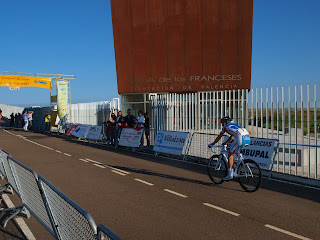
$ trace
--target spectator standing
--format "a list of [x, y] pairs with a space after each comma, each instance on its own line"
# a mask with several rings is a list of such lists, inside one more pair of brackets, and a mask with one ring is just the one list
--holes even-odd
[[116, 124], [115, 137], [115, 141], [116, 139], [115, 143], [117, 146], [120, 137], [121, 131], [122, 130], [121, 126], [123, 122], [122, 111], [119, 111], [116, 118]]
[[10, 116], [10, 127], [14, 127], [14, 114], [13, 112]]
[[31, 131], [32, 127], [33, 117], [32, 117], [34, 112], [32, 111], [28, 111], [28, 115], [27, 113], [28, 119], [28, 129], [30, 129]]
[[116, 123], [117, 119], [117, 118], [114, 113], [111, 113], [111, 115], [108, 119], [108, 121], [110, 121], [112, 123]]
[[136, 123], [136, 119], [131, 113], [131, 109], [128, 109], [127, 111], [127, 115], [124, 120], [129, 126], [131, 128], [132, 128], [134, 123]]
[[23, 114], [27, 111], [23, 111], [21, 115], [20, 114], [21, 127], [24, 127], [25, 124], [24, 119], [24, 115]]
[[145, 122], [145, 118], [144, 115], [143, 115], [141, 110], [138, 111], [137, 123], [140, 124], [141, 127], [144, 127]]
[[28, 111], [24, 111], [22, 117], [23, 115], [24, 126], [23, 127], [24, 131], [28, 131]]
[[20, 115], [16, 113], [15, 116], [15, 126], [18, 127], [19, 123], [20, 116], [18, 116]]
[[[2, 110], [0, 108], [0, 121], [2, 118]], [[1, 127], [1, 122], [0, 125]]]
[[[141, 127], [139, 128], [144, 128], [145, 120], [144, 115], [143, 115], [141, 110], [138, 111], [137, 124]], [[143, 147], [144, 143], [144, 131], [143, 131], [141, 139], [141, 144]]]
[[51, 116], [48, 114], [46, 114], [44, 118], [45, 122], [45, 132], [50, 132], [50, 126]]
[[121, 125], [122, 113], [122, 111], [119, 111], [116, 118], [116, 129], [119, 129]]
[[107, 140], [107, 144], [111, 144], [111, 130], [110, 132], [111, 128], [111, 124], [112, 124], [109, 120], [106, 122], [104, 122], [105, 130], [105, 132]]
[[109, 117], [110, 126], [109, 124], [110, 131], [109, 129], [110, 135], [111, 144], [115, 144], [116, 132], [116, 122], [117, 118], [114, 113], [112, 113], [110, 119]]
[[147, 112], [144, 114], [145, 122], [144, 126], [146, 141], [147, 139], [147, 146], [151, 145], [150, 144], [150, 127], [149, 116]]

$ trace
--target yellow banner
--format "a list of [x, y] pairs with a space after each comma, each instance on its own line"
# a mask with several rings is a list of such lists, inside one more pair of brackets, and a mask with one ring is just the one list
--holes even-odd
[[57, 81], [57, 101], [58, 115], [61, 121], [65, 123], [67, 119], [68, 109], [68, 82], [66, 81]]
[[51, 89], [52, 84], [52, 80], [51, 78], [41, 77], [20, 76], [7, 75], [0, 75], [0, 88], [1, 86], [8, 87], [38, 87], [42, 88]]

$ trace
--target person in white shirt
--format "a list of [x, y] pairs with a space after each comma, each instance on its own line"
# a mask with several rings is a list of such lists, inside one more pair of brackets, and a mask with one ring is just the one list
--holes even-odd
[[24, 111], [22, 117], [23, 115], [24, 125], [23, 127], [24, 131], [28, 131], [28, 111]]
[[28, 129], [32, 129], [33, 114], [35, 112], [31, 111], [26, 112], [29, 114], [27, 114], [28, 118]]
[[144, 115], [143, 115], [141, 110], [138, 111], [137, 123], [140, 124], [141, 127], [144, 127], [145, 120]]
[[[141, 110], [138, 111], [137, 124], [140, 124], [140, 127], [144, 128], [145, 120], [144, 116]], [[144, 130], [141, 138], [141, 145], [143, 146], [144, 144]]]

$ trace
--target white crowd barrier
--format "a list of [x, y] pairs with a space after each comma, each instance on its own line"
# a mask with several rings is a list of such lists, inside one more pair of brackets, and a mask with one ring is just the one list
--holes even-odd
[[23, 205], [13, 208], [6, 208], [1, 210], [2, 212], [9, 213], [3, 224], [4, 228], [10, 220], [19, 214], [24, 213], [28, 218], [32, 214], [49, 232], [55, 239], [64, 240], [76, 239], [109, 240], [120, 240], [120, 238], [103, 225], [97, 226], [92, 216], [60, 191], [42, 176], [38, 176], [35, 171], [14, 159], [11, 155], [0, 148], [0, 174], [8, 183], [2, 186], [0, 190], [1, 194], [6, 190], [12, 190], [21, 198]]
[[[197, 132], [189, 133], [191, 132], [169, 131], [160, 131], [154, 132], [149, 130], [149, 135], [153, 132], [154, 138], [153, 146], [152, 150], [155, 156], [161, 154], [177, 156], [182, 156], [185, 161], [189, 159], [196, 159], [200, 162], [200, 159], [209, 159], [212, 154], [208, 149], [208, 144], [213, 142], [218, 134], [214, 134]], [[278, 152], [279, 144], [279, 140], [277, 139], [257, 138], [251, 137], [251, 144], [242, 150], [244, 157], [256, 161], [262, 169], [268, 170], [272, 171], [276, 156]], [[120, 146], [131, 148], [133, 152], [139, 149], [144, 149], [141, 139], [144, 133], [143, 129], [138, 131], [131, 128], [125, 128], [120, 131], [115, 131], [113, 136], [114, 140], [114, 145], [116, 148]], [[107, 137], [104, 132], [106, 128], [96, 126], [84, 125], [79, 124], [75, 129], [76, 124], [70, 124], [69, 128], [66, 132], [66, 136], [71, 134], [74, 136], [90, 140], [88, 133], [90, 129], [94, 129], [95, 134], [101, 137], [93, 139], [103, 143]], [[216, 144], [217, 146], [226, 140], [221, 139], [219, 143]], [[220, 153], [220, 148], [215, 151]]]

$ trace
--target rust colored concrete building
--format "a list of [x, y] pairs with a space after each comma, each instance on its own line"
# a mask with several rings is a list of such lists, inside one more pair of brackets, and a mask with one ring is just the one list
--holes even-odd
[[207, 91], [215, 91], [239, 89], [250, 89], [251, 76], [252, 32], [253, 0], [111, 0], [112, 15], [118, 87], [118, 91], [122, 96], [123, 103], [143, 103], [145, 110], [149, 93], [164, 93], [173, 92], [177, 93]]

